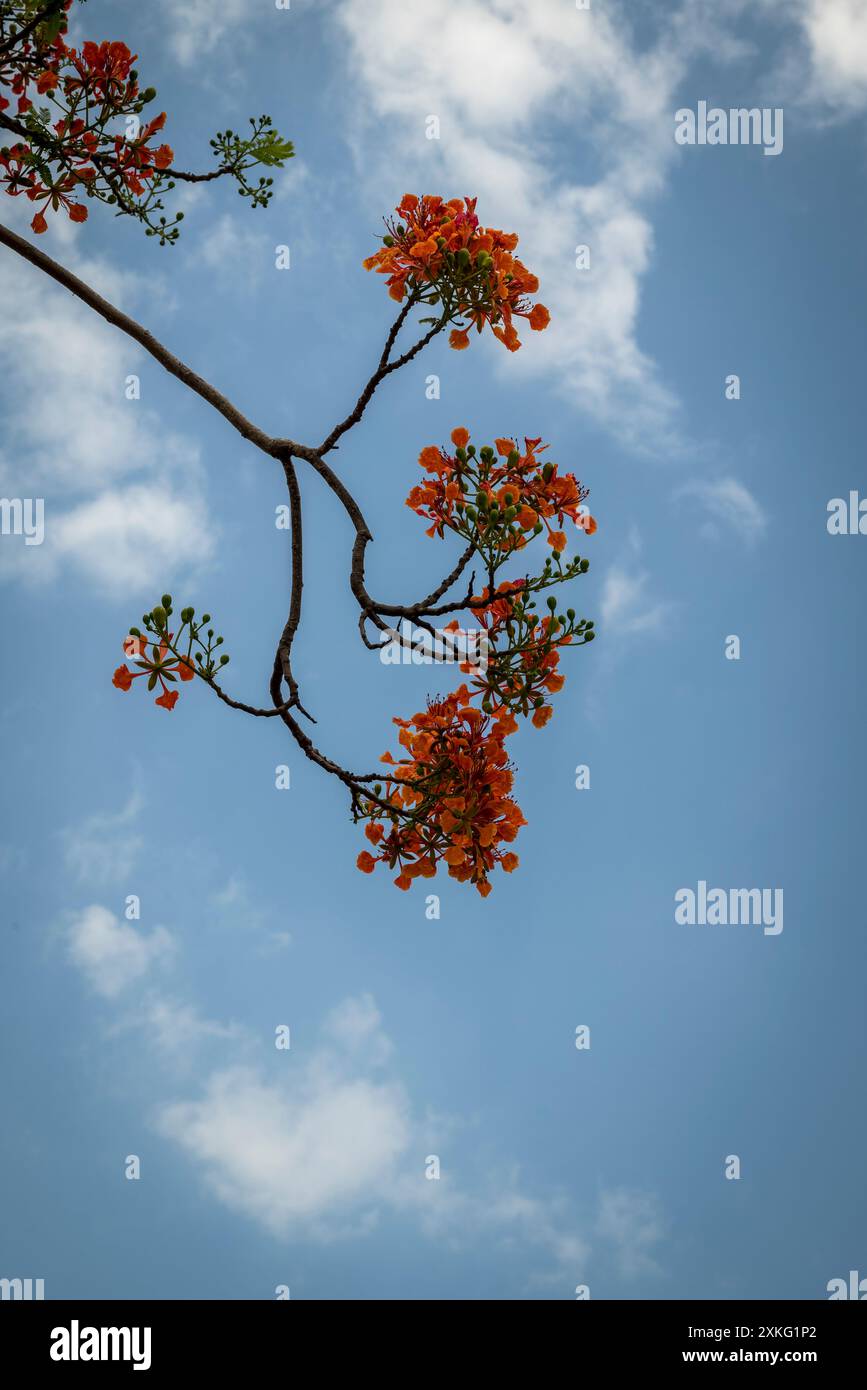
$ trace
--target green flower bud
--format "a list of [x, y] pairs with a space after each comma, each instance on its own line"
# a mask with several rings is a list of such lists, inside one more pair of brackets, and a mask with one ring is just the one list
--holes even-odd
[[382, 238], [384, 245], [389, 248], [394, 246], [394, 238], [389, 234]]
[[456, 261], [458, 266], [463, 270], [468, 268], [471, 260], [470, 255], [466, 248], [461, 248], [456, 254]]
[[595, 637], [595, 631], [591, 629], [585, 633], [585, 642], [592, 641]]
[[553, 595], [548, 597], [547, 601], [547, 605], [552, 612], [556, 609], [556, 599]]
[[590, 564], [589, 560], [585, 558], [581, 560], [579, 568], [581, 573], [585, 573], [589, 570]]
[[172, 599], [170, 594], [164, 594], [161, 601], [163, 607], [170, 611], [172, 604]]
[[459, 461], [463, 463], [467, 461], [467, 451], [462, 447], [458, 447], [456, 450], [456, 457]]
[[158, 629], [164, 629], [167, 621], [167, 614], [164, 607], [157, 606], [152, 611], [152, 617]]
[[537, 522], [533, 529], [533, 536], [540, 534], [543, 529], [543, 526], [541, 522]]
[[143, 103], [147, 104], [152, 101], [153, 101], [157, 94], [155, 87], [147, 87], [141, 94], [141, 98]]
[[515, 448], [508, 454], [507, 461], [508, 465], [514, 467], [520, 462], [520, 454]]
[[552, 477], [555, 467], [554, 463], [548, 462], [543, 466], [542, 473], [543, 479], [547, 482]]

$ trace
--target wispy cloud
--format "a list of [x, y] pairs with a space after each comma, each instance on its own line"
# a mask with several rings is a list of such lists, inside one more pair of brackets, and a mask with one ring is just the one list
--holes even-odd
[[247, 881], [240, 873], [232, 873], [223, 887], [212, 893], [210, 901], [222, 924], [228, 927], [261, 935], [266, 938], [260, 949], [265, 952], [285, 949], [292, 944], [292, 934], [284, 927], [271, 929], [271, 913], [263, 909], [251, 890]]
[[143, 847], [143, 836], [134, 828], [143, 804], [139, 791], [133, 791], [125, 805], [116, 813], [97, 813], [61, 832], [65, 866], [79, 881], [98, 886], [127, 882]]
[[658, 1201], [651, 1194], [621, 1189], [615, 1189], [601, 1193], [597, 1225], [597, 1233], [607, 1240], [613, 1248], [620, 1273], [628, 1279], [661, 1273], [654, 1251], [665, 1235], [665, 1225]]
[[174, 949], [173, 937], [165, 928], [158, 926], [148, 933], [118, 918], [104, 906], [93, 904], [71, 916], [68, 928], [68, 950], [71, 959], [82, 972], [92, 989], [105, 998], [114, 999], [132, 984], [147, 976], [155, 964], [167, 961]]
[[572, 1201], [562, 1194], [535, 1195], [527, 1191], [514, 1164], [483, 1174], [464, 1167], [459, 1179], [447, 1160], [437, 1180], [425, 1176], [432, 1155], [445, 1154], [460, 1126], [457, 1118], [440, 1116], [414, 1102], [374, 997], [367, 993], [346, 997], [324, 1017], [319, 1043], [282, 1053], [277, 1068], [255, 1059], [255, 1038], [240, 1024], [220, 1024], [203, 1016], [191, 1002], [157, 987], [155, 979], [174, 955], [175, 939], [162, 926], [147, 934], [119, 920], [104, 907], [93, 905], [70, 919], [68, 953], [89, 984], [104, 998], [124, 1003], [114, 1027], [137, 1030], [161, 1061], [169, 1063], [177, 1085], [209, 1058], [215, 1040], [244, 1056], [207, 1070], [194, 1095], [157, 1104], [154, 1119], [157, 1130], [189, 1156], [200, 1179], [219, 1202], [248, 1218], [272, 1236], [328, 1241], [364, 1235], [387, 1213], [412, 1223], [429, 1237], [457, 1250], [481, 1241], [505, 1249], [526, 1246], [529, 1283], [553, 1280], [565, 1288], [585, 1277], [593, 1240], [619, 1256], [631, 1241], [643, 1259], [656, 1237], [642, 1208], [629, 1211], [604, 1203], [581, 1223]]
[[700, 534], [709, 539], [718, 539], [722, 528], [733, 531], [748, 543], [756, 541], [766, 530], [767, 518], [761, 506], [746, 486], [731, 476], [709, 480], [699, 479], [689, 481], [675, 490], [674, 499], [694, 499], [709, 516], [700, 526]]
[[190, 66], [201, 61], [203, 57], [213, 52], [230, 36], [234, 43], [250, 14], [249, 0], [222, 0], [216, 5], [210, 0], [185, 0], [181, 5], [174, 0], [163, 0], [162, 11], [169, 50], [181, 65]]
[[623, 556], [605, 572], [600, 603], [600, 634], [614, 639], [658, 631], [673, 612], [673, 603], [655, 596], [651, 574], [641, 565], [642, 542], [639, 532], [633, 527]]

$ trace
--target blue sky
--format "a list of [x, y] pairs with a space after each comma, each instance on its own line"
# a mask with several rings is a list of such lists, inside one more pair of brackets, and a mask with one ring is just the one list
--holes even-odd
[[[599, 526], [574, 605], [597, 622], [599, 641], [571, 654], [551, 725], [515, 735], [521, 867], [486, 899], [445, 878], [439, 920], [426, 920], [424, 896], [354, 868], [363, 841], [340, 787], [306, 761], [274, 720], [248, 720], [192, 687], [171, 715], [110, 686], [124, 631], [165, 591], [214, 614], [233, 658], [225, 684], [236, 698], [262, 703], [287, 601], [288, 534], [275, 528], [281, 473], [135, 347], [7, 252], [0, 261], [3, 300], [1, 493], [45, 497], [45, 544], [0, 537], [0, 593], [5, 641], [2, 873], [3, 1106], [0, 1276], [44, 1277], [47, 1297], [271, 1298], [285, 1284], [294, 1298], [570, 1299], [585, 1284], [593, 1298], [822, 1298], [829, 1280], [867, 1266], [860, 1065], [865, 1043], [859, 827], [867, 762], [859, 730], [865, 538], [827, 534], [827, 502], [863, 487], [867, 22], [855, 0], [643, 4], [443, 0], [435, 27], [399, 0], [308, 4], [88, 1], [77, 21], [79, 37], [124, 37], [169, 113], [167, 136], [183, 165], [202, 164], [210, 134], [266, 110], [298, 149], [269, 210], [252, 212], [220, 185], [186, 196], [183, 238], [169, 251], [106, 216], [50, 230], [41, 244], [140, 320], [268, 431], [315, 443], [347, 412], [378, 356], [393, 313], [381, 283], [361, 270], [385, 214], [406, 190], [478, 195], [482, 221], [516, 230], [553, 322], [512, 357], [491, 339], [457, 355], [439, 342], [387, 384], [333, 459], [370, 518], [369, 589], [394, 602], [427, 593], [452, 560], [403, 506], [421, 448], [465, 424], [477, 438], [540, 434], [589, 487]], [[350, 531], [332, 497], [302, 468], [308, 574], [296, 666], [321, 748], [364, 770], [393, 742], [391, 721], [452, 683], [451, 671], [384, 666], [359, 644], [348, 581]], [[698, 104], [783, 108], [785, 148], [677, 146], [674, 112]], [[676, 924], [674, 893], [698, 885], [784, 890], [784, 929]], [[2, 220], [24, 231], [26, 212], [6, 198]], [[291, 247], [291, 270], [275, 270], [275, 246]], [[591, 270], [575, 269], [576, 245], [591, 246]], [[141, 898], [141, 920], [124, 920], [129, 894]], [[575, 790], [576, 765], [590, 766], [590, 789]], [[275, 767], [286, 763], [292, 789], [275, 789]], [[724, 398], [729, 374], [740, 376], [740, 400]]]

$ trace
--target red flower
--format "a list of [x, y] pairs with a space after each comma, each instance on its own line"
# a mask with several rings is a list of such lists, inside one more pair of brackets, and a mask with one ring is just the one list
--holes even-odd
[[149, 689], [153, 690], [159, 684], [162, 693], [155, 699], [155, 704], [168, 710], [173, 709], [179, 697], [179, 692], [168, 687], [179, 678], [183, 683], [194, 679], [196, 671], [187, 658], [174, 654], [169, 646], [173, 634], [169, 634], [159, 645], [152, 643], [150, 657], [148, 653], [148, 640], [139, 633], [131, 633], [124, 638], [123, 645], [124, 654], [135, 662], [140, 669], [134, 673], [124, 664], [115, 671], [112, 684], [121, 690], [128, 691], [134, 680], [147, 675]]
[[502, 724], [470, 705], [470, 691], [465, 684], [451, 695], [433, 702], [410, 720], [395, 719], [407, 757], [397, 764], [389, 754], [384, 759], [395, 769], [377, 802], [370, 801], [363, 809], [370, 822], [365, 831], [380, 852], [361, 851], [356, 864], [369, 874], [378, 862], [400, 870], [394, 884], [405, 891], [416, 878], [433, 878], [440, 862], [446, 865], [449, 875], [462, 882], [473, 882], [483, 897], [490, 891], [489, 874], [494, 867], [507, 861], [513, 869], [518, 857], [504, 854], [501, 845], [511, 843], [526, 820], [510, 795], [513, 777], [503, 745], [507, 731]]
[[437, 292], [441, 303], [449, 307], [454, 326], [448, 339], [453, 349], [464, 350], [469, 346], [469, 327], [481, 330], [487, 322], [498, 339], [514, 352], [521, 344], [512, 319], [524, 316], [537, 332], [545, 328], [551, 318], [545, 306], [529, 302], [539, 287], [538, 278], [513, 254], [518, 243], [518, 235], [480, 226], [475, 212], [476, 198], [443, 200], [441, 196], [407, 194], [396, 208], [395, 215], [387, 220], [383, 247], [363, 262], [364, 266], [386, 276], [390, 296], [400, 302], [409, 291]]

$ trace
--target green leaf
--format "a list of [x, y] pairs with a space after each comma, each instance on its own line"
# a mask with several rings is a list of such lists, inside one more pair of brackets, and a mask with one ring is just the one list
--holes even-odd
[[294, 146], [292, 141], [284, 141], [277, 132], [270, 131], [257, 141], [251, 144], [250, 152], [261, 165], [282, 168], [286, 159], [294, 157]]

